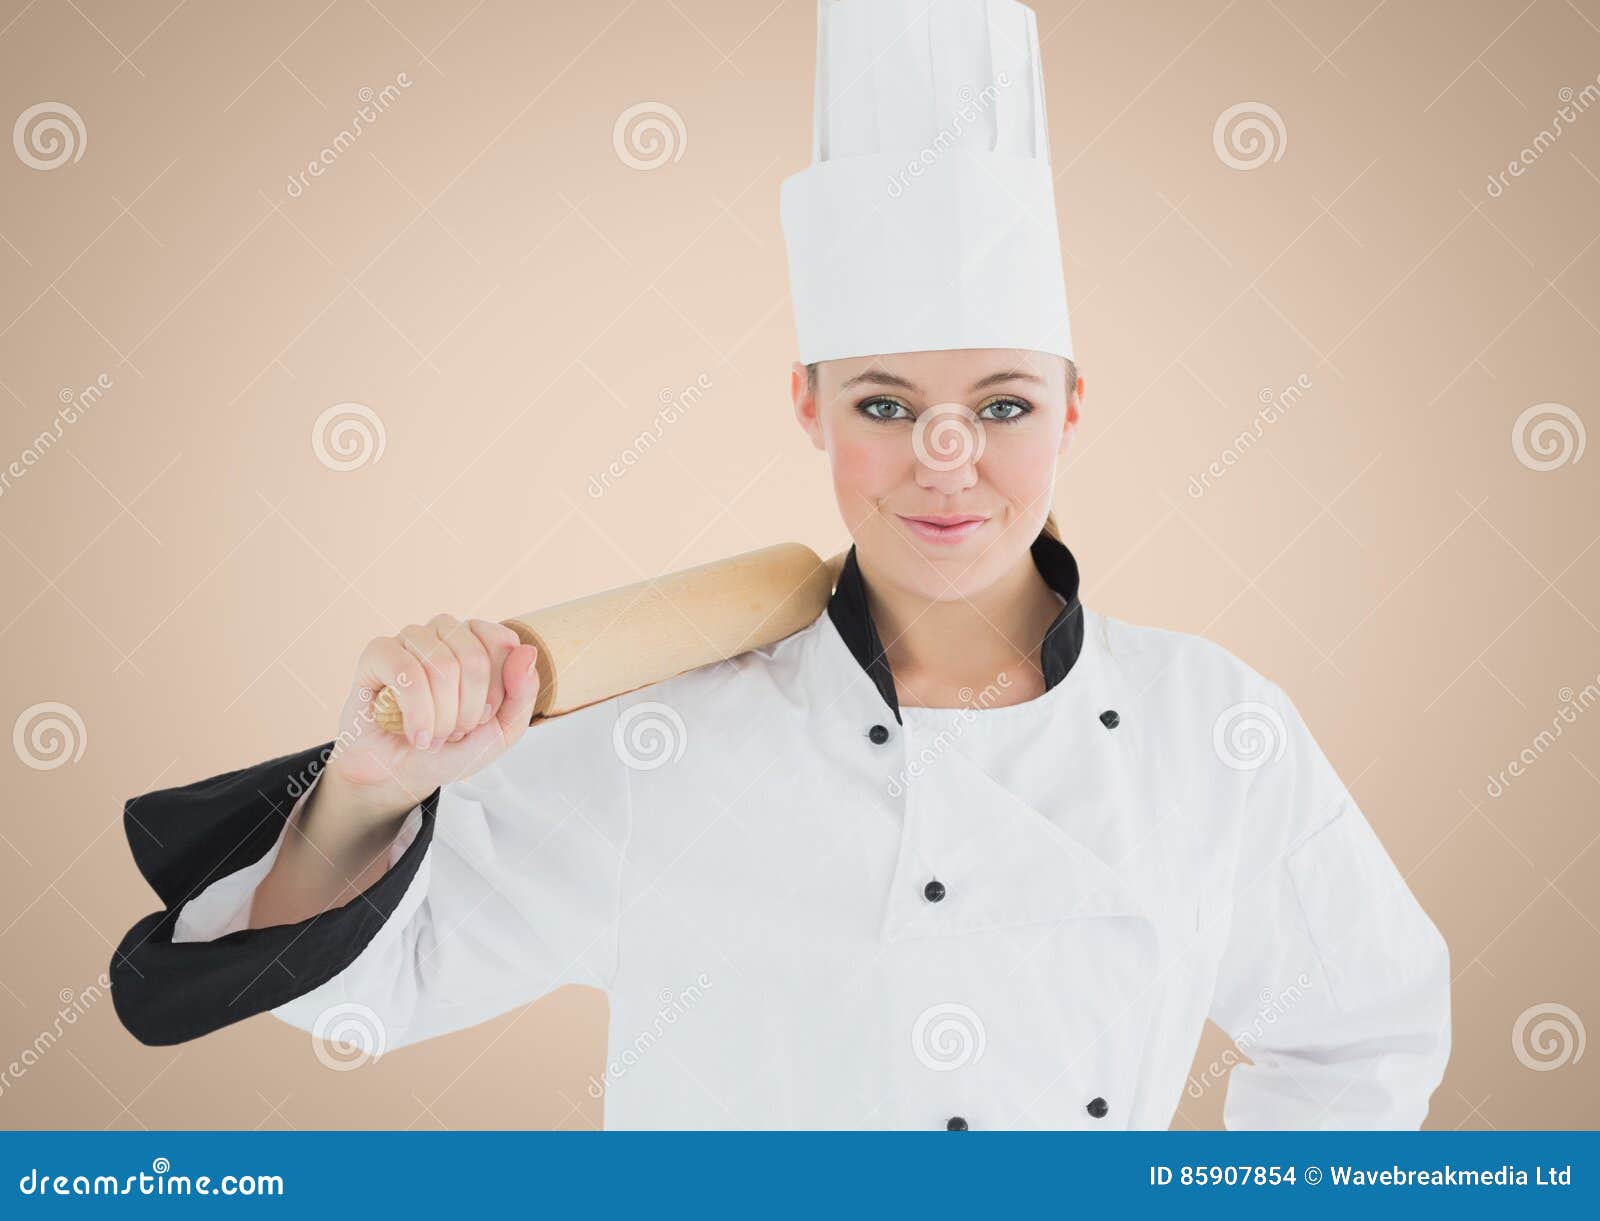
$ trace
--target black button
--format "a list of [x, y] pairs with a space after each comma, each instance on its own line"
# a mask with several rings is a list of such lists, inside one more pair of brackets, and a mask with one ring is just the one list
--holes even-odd
[[928, 881], [924, 888], [924, 894], [926, 899], [931, 902], [938, 902], [945, 896], [946, 886], [936, 879]]
[[1088, 1103], [1086, 1109], [1093, 1118], [1099, 1119], [1103, 1118], [1108, 1114], [1109, 1108], [1105, 1098], [1097, 1097]]
[[1119, 714], [1114, 710], [1106, 710], [1101, 714], [1099, 719], [1106, 728], [1116, 728], [1120, 722]]
[[965, 1131], [970, 1128], [967, 1122], [963, 1117], [957, 1116], [953, 1116], [947, 1122], [947, 1130], [952, 1131]]
[[881, 745], [887, 741], [889, 737], [889, 732], [885, 726], [881, 724], [875, 724], [870, 729], [868, 735], [871, 741], [875, 744]]

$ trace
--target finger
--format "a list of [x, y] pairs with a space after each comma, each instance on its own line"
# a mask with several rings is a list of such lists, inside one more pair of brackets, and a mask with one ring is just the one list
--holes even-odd
[[519, 645], [510, 651], [503, 675], [506, 696], [496, 714], [460, 739], [445, 746], [440, 753], [440, 764], [458, 777], [470, 776], [512, 747], [529, 727], [539, 687], [534, 661], [538, 650], [533, 646]]
[[457, 720], [447, 736], [447, 741], [459, 740], [482, 722], [490, 676], [490, 659], [488, 651], [468, 624], [441, 616], [437, 628], [441, 638], [457, 659], [459, 679]]
[[433, 628], [421, 625], [410, 625], [399, 634], [400, 643], [416, 656], [424, 667], [433, 702], [433, 722], [426, 732], [429, 740], [427, 745], [417, 744], [423, 749], [437, 749], [454, 730], [458, 713], [459, 689], [459, 668], [455, 655]]
[[373, 694], [385, 686], [389, 689], [402, 716], [404, 737], [414, 746], [423, 730], [431, 730], [433, 719], [432, 695], [425, 670], [417, 658], [394, 637], [377, 637], [368, 643], [359, 662], [358, 685], [367, 693], [362, 700], [363, 707], [371, 709]]
[[504, 697], [504, 688], [502, 673], [507, 655], [520, 643], [515, 631], [505, 625], [481, 619], [469, 620], [469, 625], [488, 651], [490, 676], [482, 716], [485, 722], [496, 713]]
[[507, 746], [514, 743], [529, 726], [540, 687], [536, 666], [538, 650], [535, 646], [520, 644], [507, 655], [503, 670], [505, 697], [496, 714], [496, 718]]

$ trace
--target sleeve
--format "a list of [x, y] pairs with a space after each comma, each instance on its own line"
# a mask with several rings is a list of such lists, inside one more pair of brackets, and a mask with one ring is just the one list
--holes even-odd
[[[180, 787], [146, 794], [126, 802], [123, 823], [135, 861], [165, 907], [133, 925], [116, 949], [110, 971], [114, 1006], [125, 1027], [141, 1042], [158, 1046], [186, 1041], [264, 1011], [317, 1035], [355, 1029], [376, 1053], [477, 1024], [572, 982], [608, 989], [615, 970], [622, 859], [631, 818], [627, 776], [609, 746], [615, 700], [534, 726], [503, 758], [472, 777], [437, 789], [410, 811], [389, 851], [389, 871], [347, 903], [295, 924], [248, 929], [255, 888], [270, 869], [294, 812], [309, 796], [333, 743]], [[611, 766], [594, 754], [602, 729]]]
[[1255, 709], [1267, 746], [1247, 788], [1232, 895], [1232, 913], [1210, 1014], [1252, 1062], [1233, 1068], [1223, 1109], [1228, 1129], [1417, 1129], [1443, 1073], [1450, 1049], [1450, 971], [1447, 944], [1423, 910], [1288, 697], [1275, 687]]

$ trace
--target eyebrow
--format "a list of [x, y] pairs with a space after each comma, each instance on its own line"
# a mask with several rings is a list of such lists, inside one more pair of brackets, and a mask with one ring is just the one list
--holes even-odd
[[[847, 390], [856, 385], [869, 384], [895, 387], [920, 394], [920, 387], [907, 379], [880, 369], [868, 369], [844, 382], [840, 390]], [[970, 387], [970, 391], [977, 391], [993, 385], [1011, 381], [1027, 381], [1042, 385], [1046, 383], [1043, 378], [1024, 369], [1019, 368], [1006, 371], [998, 371], [982, 378]]]

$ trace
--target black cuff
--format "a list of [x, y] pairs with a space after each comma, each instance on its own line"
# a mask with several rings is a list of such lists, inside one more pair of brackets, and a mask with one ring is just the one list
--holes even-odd
[[116, 949], [109, 971], [114, 1007], [124, 1026], [145, 1045], [167, 1045], [189, 1040], [285, 1003], [321, 985], [350, 965], [394, 912], [420, 866], [431, 840], [440, 792], [437, 788], [421, 802], [422, 826], [399, 860], [372, 886], [346, 904], [295, 924], [241, 930], [208, 942], [171, 942], [180, 908], [214, 882], [262, 859], [278, 840], [291, 809], [333, 751], [331, 743], [182, 786], [143, 794], [124, 803], [124, 828], [137, 866], [166, 907], [134, 924]]

